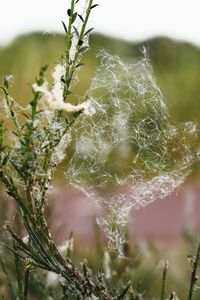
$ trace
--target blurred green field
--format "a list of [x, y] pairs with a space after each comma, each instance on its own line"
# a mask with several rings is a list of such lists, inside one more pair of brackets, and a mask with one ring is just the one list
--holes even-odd
[[[90, 42], [91, 49], [84, 58], [86, 65], [82, 70], [79, 87], [76, 91], [79, 95], [87, 88], [90, 79], [95, 69], [97, 62], [96, 55], [100, 49], [105, 48], [113, 54], [117, 54], [131, 62], [142, 55], [141, 48], [143, 45], [147, 47], [154, 69], [159, 84], [167, 102], [169, 103], [169, 107], [174, 120], [179, 121], [196, 120], [199, 124], [200, 120], [199, 108], [200, 110], [200, 86], [199, 82], [200, 68], [200, 49], [192, 45], [164, 38], [156, 38], [140, 44], [133, 44], [100, 35], [93, 35]], [[15, 78], [15, 82], [13, 88], [13, 96], [21, 103], [27, 103], [31, 96], [31, 91], [30, 86], [38, 72], [41, 65], [49, 64], [49, 70], [51, 70], [56, 62], [58, 62], [60, 56], [64, 53], [65, 47], [65, 37], [62, 35], [50, 35], [39, 33], [32, 33], [32, 34], [21, 36], [16, 39], [9, 45], [5, 47], [0, 47], [0, 78], [2, 79], [5, 74], [13, 74]]]
[[[83, 61], [86, 65], [81, 70], [79, 74], [80, 83], [74, 87], [73, 93], [78, 96], [83, 94], [90, 84], [90, 79], [95, 72], [95, 68], [98, 63], [97, 54], [103, 47], [113, 54], [117, 54], [131, 63], [142, 56], [141, 46], [146, 46], [153, 66], [154, 72], [170, 111], [170, 113], [174, 122], [193, 121], [200, 125], [200, 116], [199, 112], [200, 108], [200, 86], [199, 82], [200, 66], [200, 49], [192, 45], [175, 41], [165, 38], [157, 38], [138, 44], [132, 44], [121, 40], [117, 40], [110, 37], [101, 36], [96, 34], [91, 36], [90, 42], [91, 50], [84, 56]], [[38, 33], [32, 33], [32, 34], [21, 36], [17, 38], [8, 46], [0, 48], [0, 80], [2, 81], [4, 75], [13, 74], [15, 79], [12, 90], [12, 96], [21, 104], [25, 104], [29, 102], [31, 98], [31, 84], [33, 83], [41, 65], [49, 65], [48, 78], [51, 81], [50, 72], [51, 70], [65, 51], [65, 39], [64, 35], [54, 35]], [[199, 163], [194, 168], [195, 172], [192, 174], [199, 174]]]

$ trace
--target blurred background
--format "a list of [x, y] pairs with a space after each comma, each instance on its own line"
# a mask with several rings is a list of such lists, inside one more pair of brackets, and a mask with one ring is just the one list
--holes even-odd
[[[98, 62], [96, 55], [100, 49], [104, 48], [113, 54], [117, 54], [129, 62], [133, 62], [142, 56], [141, 49], [143, 45], [147, 48], [157, 80], [168, 106], [173, 122], [195, 121], [200, 127], [200, 19], [198, 15], [200, 4], [196, 0], [187, 1], [171, 0], [167, 1], [151, 0], [125, 0], [121, 1], [109, 0], [99, 0], [100, 7], [94, 10], [91, 23], [96, 29], [90, 40], [91, 49], [84, 58], [85, 67], [81, 71], [79, 84], [75, 92], [81, 95], [87, 89]], [[46, 0], [22, 1], [7, 0], [1, 3], [0, 22], [0, 80], [2, 81], [4, 75], [13, 74], [15, 78], [12, 89], [12, 95], [21, 105], [25, 105], [31, 100], [31, 85], [34, 81], [41, 65], [49, 65], [48, 77], [51, 81], [50, 71], [59, 60], [59, 57], [65, 52], [65, 38], [62, 32], [61, 20], [66, 20], [66, 8], [70, 1], [63, 0], [50, 2]], [[130, 216], [129, 232], [130, 240], [147, 238], [152, 240], [177, 243], [187, 230], [194, 231], [200, 228], [200, 186], [199, 182], [200, 166], [198, 162], [193, 168], [193, 172], [191, 176], [183, 186], [166, 200], [156, 202]], [[95, 238], [94, 219], [94, 213], [92, 205], [85, 200], [83, 196], [67, 187], [61, 174], [64, 166], [61, 166], [54, 183], [57, 188], [50, 198], [49, 203], [52, 226], [59, 244], [73, 230], [78, 238], [87, 243]], [[0, 209], [3, 216], [3, 203]]]

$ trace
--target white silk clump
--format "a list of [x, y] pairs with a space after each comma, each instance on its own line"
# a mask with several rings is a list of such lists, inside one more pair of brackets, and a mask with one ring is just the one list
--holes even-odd
[[64, 78], [65, 74], [65, 69], [66, 69], [65, 65], [62, 65], [58, 64], [55, 68], [52, 74], [52, 75], [54, 82], [53, 86], [51, 90], [49, 90], [48, 85], [48, 81], [45, 80], [43, 84], [41, 85], [36, 84], [38, 83], [34, 83], [32, 87], [35, 92], [39, 92], [42, 96], [39, 102], [39, 105], [46, 115], [50, 115], [50, 116], [56, 111], [63, 111], [69, 113], [73, 113], [83, 111], [83, 113], [90, 115], [94, 113], [95, 113], [92, 107], [90, 99], [82, 103], [77, 105], [73, 105], [70, 103], [66, 103], [64, 100], [64, 83], [62, 82], [62, 78]]

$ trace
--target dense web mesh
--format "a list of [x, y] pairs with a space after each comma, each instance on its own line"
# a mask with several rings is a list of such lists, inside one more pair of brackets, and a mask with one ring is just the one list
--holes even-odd
[[69, 181], [77, 188], [85, 193], [96, 204], [99, 209], [97, 220], [106, 233], [111, 250], [117, 250], [121, 255], [124, 239], [123, 231], [127, 223], [128, 215], [131, 209], [138, 209], [157, 199], [165, 197], [181, 184], [189, 173], [191, 165], [198, 156], [196, 143], [197, 133], [195, 124], [190, 122], [176, 126], [170, 123], [168, 111], [161, 92], [154, 77], [151, 65], [146, 56], [134, 64], [126, 64], [118, 57], [102, 51], [100, 54], [101, 58], [101, 63], [96, 72], [87, 95], [96, 112], [93, 116], [85, 115], [77, 121], [73, 134], [73, 154], [69, 160], [69, 165], [66, 174]]

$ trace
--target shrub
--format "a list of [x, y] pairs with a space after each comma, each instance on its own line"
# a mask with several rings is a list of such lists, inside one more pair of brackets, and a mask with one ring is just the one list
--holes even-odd
[[[176, 126], [170, 123], [169, 115], [160, 90], [155, 80], [149, 60], [145, 52], [141, 61], [131, 65], [126, 64], [119, 58], [102, 51], [100, 55], [102, 62], [86, 94], [78, 99], [79, 104], [71, 104], [77, 100], [73, 92], [73, 85], [78, 82], [77, 72], [83, 65], [81, 61], [82, 55], [89, 49], [88, 36], [93, 29], [86, 26], [92, 10], [98, 5], [91, 0], [85, 2], [85, 6], [80, 13], [81, 1], [71, 0], [71, 6], [67, 12], [69, 20], [67, 25], [62, 22], [66, 35], [66, 51], [52, 72], [53, 82], [51, 89], [45, 77], [47, 66], [42, 67], [32, 87], [33, 97], [27, 108], [20, 107], [10, 95], [10, 86], [12, 82], [12, 76], [5, 76], [1, 89], [4, 95], [3, 101], [6, 118], [0, 122], [0, 179], [10, 197], [16, 201], [18, 210], [15, 220], [16, 228], [7, 221], [6, 228], [13, 240], [5, 246], [14, 254], [17, 286], [11, 282], [4, 259], [1, 259], [1, 266], [9, 287], [11, 299], [29, 299], [29, 286], [34, 284], [40, 287], [40, 298], [57, 297], [62, 287], [63, 299], [74, 297], [78, 299], [141, 299], [141, 294], [129, 287], [132, 285], [127, 283], [125, 289], [119, 292], [109, 285], [107, 280], [111, 275], [109, 268], [110, 255], [105, 251], [104, 262], [104, 274], [100, 272], [96, 275], [91, 272], [85, 262], [81, 271], [70, 258], [72, 240], [70, 239], [63, 248], [58, 248], [53, 240], [45, 218], [45, 208], [48, 192], [51, 185], [54, 173], [60, 163], [64, 160], [67, 149], [69, 153], [66, 176], [72, 184], [86, 193], [101, 209], [98, 221], [107, 234], [110, 250], [124, 256], [124, 232], [129, 212], [132, 208], [137, 209], [159, 198], [163, 198], [183, 182], [190, 170], [191, 165], [199, 156], [196, 144], [197, 133], [195, 124], [190, 122]], [[188, 299], [192, 299], [196, 278], [199, 255], [199, 248], [196, 257], [192, 259], [193, 271]], [[161, 300], [166, 297], [165, 289], [167, 268], [167, 263], [164, 263], [161, 296]], [[45, 284], [56, 282], [55, 292], [45, 289]], [[23, 239], [18, 228], [21, 221], [27, 234]], [[177, 299], [172, 292], [169, 299]], [[44, 287], [38, 281], [43, 281]], [[43, 272], [37, 273], [40, 268]]]

